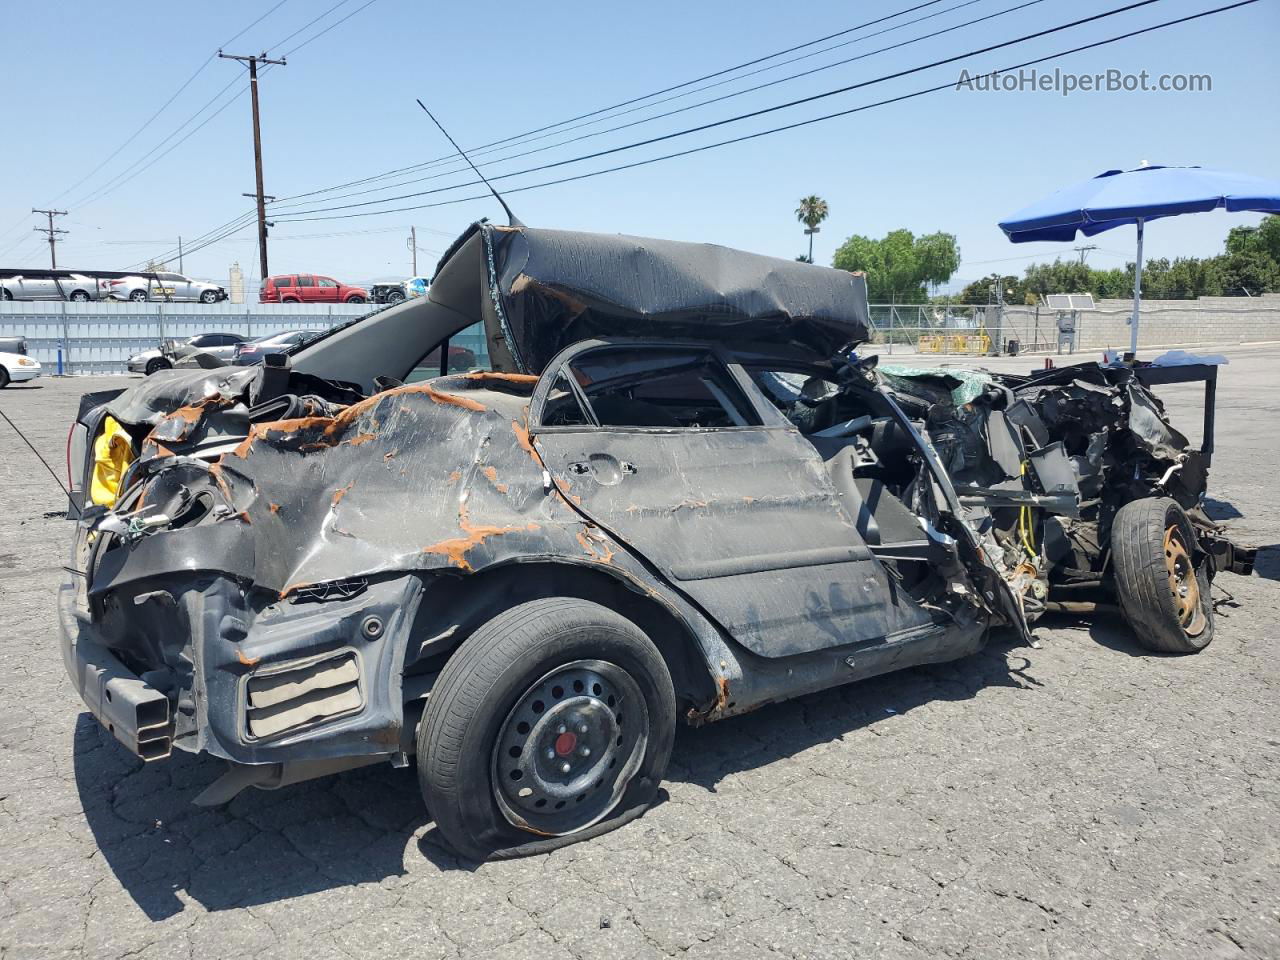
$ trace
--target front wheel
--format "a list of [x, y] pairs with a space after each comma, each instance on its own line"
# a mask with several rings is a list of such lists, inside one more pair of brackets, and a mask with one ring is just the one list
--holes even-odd
[[386, 296], [386, 303], [394, 305], [406, 300], [406, 295], [400, 291], [393, 291]]
[[675, 724], [674, 692], [665, 662], [649, 638], [629, 620], [597, 604], [577, 599], [551, 598], [521, 604], [491, 620], [467, 639], [445, 666], [434, 687], [417, 734], [418, 771], [424, 799], [444, 840], [459, 853], [474, 860], [545, 852], [616, 828], [642, 813], [653, 800], [670, 756]]
[[170, 369], [172, 365], [169, 360], [163, 357], [151, 358], [146, 364], [145, 369], [146, 376], [150, 376], [162, 370]]
[[1122, 611], [1142, 646], [1160, 652], [1186, 654], [1202, 651], [1213, 639], [1214, 621], [1208, 567], [1204, 561], [1195, 566], [1196, 531], [1181, 507], [1170, 498], [1146, 498], [1128, 503], [1118, 511], [1112, 525], [1111, 541], [1117, 591]]
[[199, 298], [201, 303], [208, 304], [212, 304], [218, 301], [219, 297], [217, 291], [207, 290], [201, 293]]
[[365, 303], [365, 298], [360, 296], [350, 296], [345, 302], [349, 304], [361, 304]]
[[10, 376], [8, 372], [4, 367], [0, 366], [0, 390], [8, 386], [10, 382]]

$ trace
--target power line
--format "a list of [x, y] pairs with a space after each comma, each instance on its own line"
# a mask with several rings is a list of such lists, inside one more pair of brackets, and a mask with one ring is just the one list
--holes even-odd
[[[211, 53], [188, 79], [145, 121], [110, 154], [91, 171], [54, 198], [55, 202], [75, 190], [101, 170], [150, 126], [207, 67], [215, 58], [216, 54]], [[279, 0], [272, 7], [228, 40], [222, 46], [228, 45], [261, 22], [289, 0]]]
[[286, 57], [292, 55], [298, 50], [314, 41], [343, 23], [373, 4], [376, 0], [367, 0], [364, 4], [289, 50], [281, 56]]
[[[1147, 6], [1163, 0], [1136, 0], [1128, 5], [967, 52], [827, 91], [643, 140], [563, 160], [555, 161], [495, 176], [489, 179], [499, 180], [538, 172], [659, 143], [803, 105], [959, 61]], [[404, 200], [477, 185], [482, 181], [476, 180], [444, 187], [356, 203], [314, 208], [306, 211], [290, 211], [294, 214], [329, 212]]]
[[[904, 9], [830, 34], [669, 86], [653, 92], [616, 103], [514, 135], [470, 148], [466, 152], [472, 155], [495, 146], [508, 145], [536, 134], [563, 126], [722, 76], [852, 33], [943, 2], [943, 0], [928, 0]], [[457, 159], [453, 153], [438, 158], [364, 178], [335, 185], [321, 190], [298, 194], [282, 199], [291, 200], [357, 185], [399, 174], [411, 172], [436, 164]]]
[[[864, 59], [926, 40], [1036, 5], [1045, 0], [1025, 0], [1020, 4], [977, 18], [855, 56], [793, 74], [743, 89], [704, 100], [651, 116], [548, 144], [525, 151], [491, 159], [477, 164], [483, 167], [540, 153], [570, 144], [620, 131], [754, 92]], [[439, 179], [461, 171], [461, 169], [453, 169], [414, 179], [402, 181], [396, 184], [371, 188], [346, 194], [341, 194], [326, 198], [332, 200], [344, 199], [417, 183]], [[966, 0], [966, 2], [898, 26], [909, 25], [944, 14], [981, 0]], [[873, 34], [853, 41], [847, 41], [844, 46], [879, 34]], [[277, 205], [276, 210], [286, 214], [292, 211]], [[287, 204], [291, 198], [284, 198], [280, 203]], [[668, 101], [658, 101], [641, 109]], [[313, 191], [312, 195], [329, 191]], [[605, 119], [616, 118], [620, 113]], [[383, 198], [390, 201], [398, 198]], [[697, 90], [704, 90], [710, 87], [704, 87]], [[567, 130], [577, 129], [570, 126]]]
[[[796, 129], [938, 92], [955, 89], [955, 81], [945, 83], [883, 100], [812, 118], [644, 160], [505, 190], [508, 194], [571, 182], [635, 168]], [[1253, 4], [1259, 0], [1238, 0], [1238, 2], [1150, 26], [1002, 68], [995, 72], [1007, 72], [1047, 62], [1163, 29]], [[361, 213], [316, 217], [292, 217], [278, 222], [304, 222], [345, 219], [394, 213], [438, 207], [488, 198], [489, 194], [485, 193], [426, 204]]]

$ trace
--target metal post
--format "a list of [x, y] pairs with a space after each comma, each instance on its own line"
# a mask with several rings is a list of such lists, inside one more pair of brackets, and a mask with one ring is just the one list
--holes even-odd
[[179, 273], [184, 275], [183, 254], [182, 239], [179, 234], [178, 239], [179, 267]]
[[418, 275], [416, 238], [416, 227], [411, 226], [410, 231], [410, 246], [412, 253], [412, 276], [416, 278]]
[[1137, 247], [1135, 269], [1133, 313], [1131, 319], [1131, 342], [1130, 351], [1135, 357], [1138, 349], [1143, 252], [1144, 218], [1139, 217], [1136, 222], [1137, 232]]

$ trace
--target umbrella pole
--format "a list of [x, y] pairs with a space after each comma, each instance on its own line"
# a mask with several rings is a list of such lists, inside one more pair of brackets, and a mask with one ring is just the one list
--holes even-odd
[[1137, 244], [1135, 270], [1133, 313], [1131, 319], [1131, 340], [1130, 353], [1136, 357], [1138, 347], [1143, 257], [1144, 218], [1140, 217], [1136, 220], [1137, 234]]

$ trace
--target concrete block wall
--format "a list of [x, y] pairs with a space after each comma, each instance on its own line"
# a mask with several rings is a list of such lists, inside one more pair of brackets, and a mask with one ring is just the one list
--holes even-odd
[[[1213, 297], [1192, 301], [1142, 300], [1139, 330], [1139, 348], [1222, 345], [1280, 340], [1280, 294], [1265, 294], [1257, 297]], [[1077, 322], [1078, 346], [1082, 349], [1127, 349], [1130, 342], [1131, 300], [1108, 299], [1097, 301], [1095, 310], [1080, 312]], [[1000, 343], [1016, 338], [1028, 346], [1038, 342], [1041, 347], [1056, 343], [1056, 313], [1041, 306], [1037, 320], [1035, 308], [1007, 307]]]

